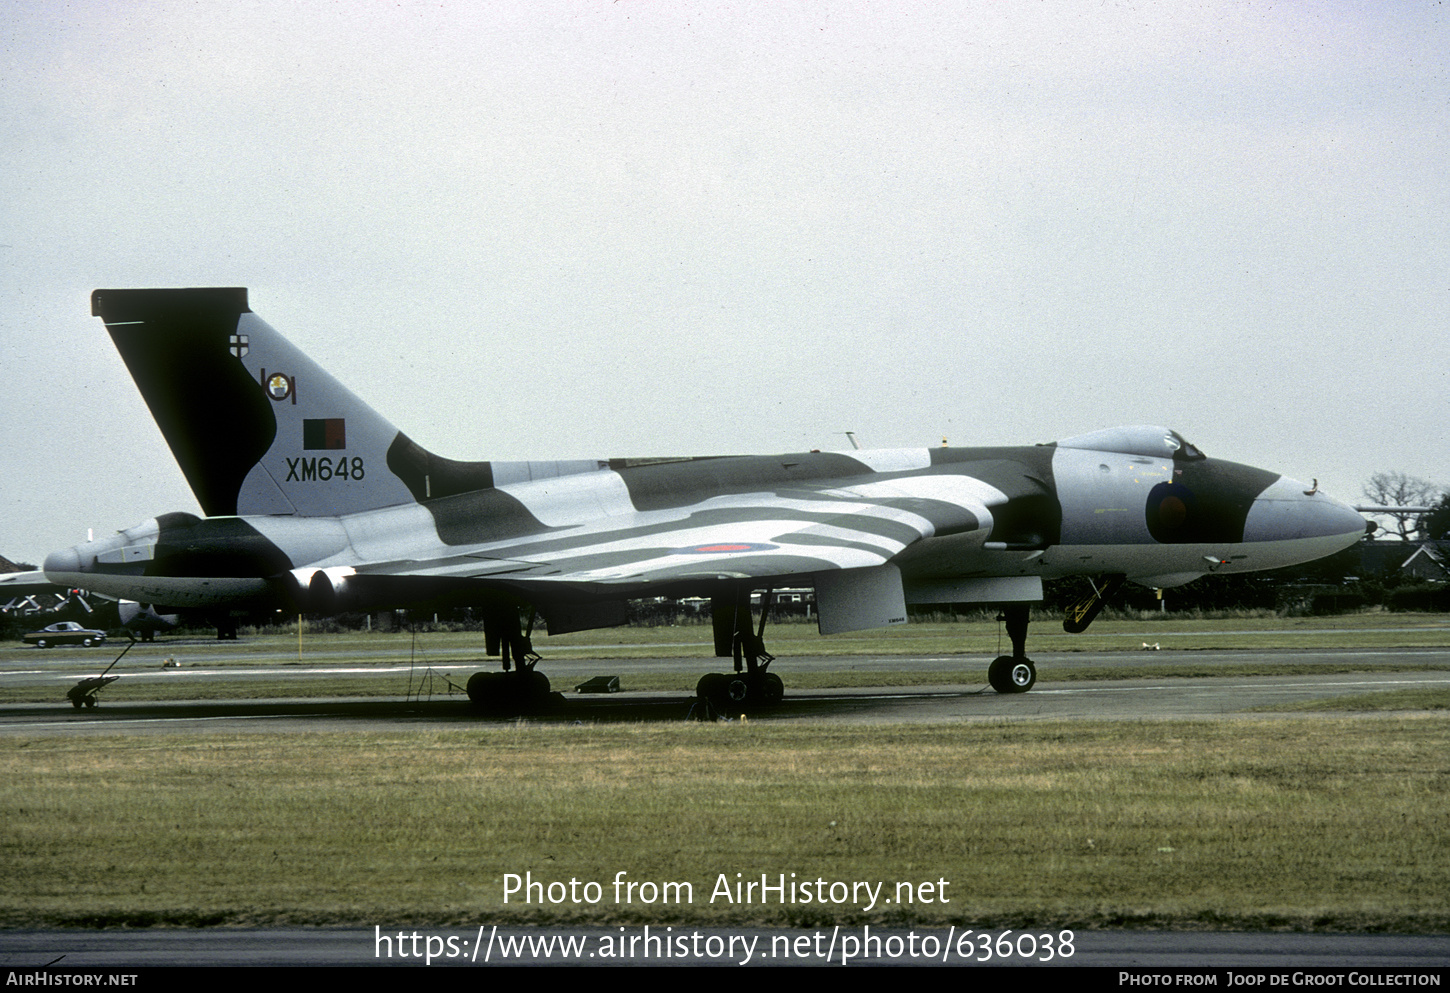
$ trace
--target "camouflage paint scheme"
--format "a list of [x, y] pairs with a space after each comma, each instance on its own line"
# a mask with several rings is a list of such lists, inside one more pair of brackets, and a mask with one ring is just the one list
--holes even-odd
[[813, 586], [823, 634], [906, 622], [906, 603], [1026, 603], [1042, 599], [1042, 579], [1072, 575], [1119, 576], [1152, 587], [1175, 586], [1202, 575], [1278, 568], [1323, 557], [1359, 541], [1367, 525], [1352, 509], [1300, 481], [1204, 455], [1173, 431], [1155, 426], [1117, 427], [1037, 446], [820, 452], [767, 456], [467, 463], [441, 458], [415, 444], [250, 311], [245, 288], [94, 291], [93, 301], [207, 516], [172, 513], [48, 556], [43, 569], [49, 580], [133, 600], [182, 607], [272, 604], [325, 613], [437, 603], [516, 604], [536, 607], [554, 633], [620, 623], [626, 599], [659, 596], [739, 597], [741, 590]]

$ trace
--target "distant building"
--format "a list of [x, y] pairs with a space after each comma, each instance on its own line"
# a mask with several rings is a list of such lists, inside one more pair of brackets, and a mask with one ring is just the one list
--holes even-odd
[[1418, 579], [1439, 582], [1443, 582], [1450, 578], [1450, 571], [1446, 567], [1445, 551], [1427, 542], [1406, 559], [1399, 568], [1401, 572]]
[[1366, 541], [1359, 545], [1362, 574], [1369, 576], [1388, 576], [1400, 574], [1410, 578], [1433, 582], [1450, 582], [1450, 543], [1423, 541]]

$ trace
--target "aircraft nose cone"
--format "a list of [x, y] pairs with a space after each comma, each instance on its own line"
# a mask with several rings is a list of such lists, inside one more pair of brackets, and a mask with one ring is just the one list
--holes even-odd
[[1343, 538], [1342, 547], [1348, 547], [1366, 534], [1367, 521], [1349, 506], [1300, 481], [1283, 476], [1256, 498], [1247, 517], [1244, 537], [1246, 541], [1275, 541], [1317, 538]]
[[50, 553], [43, 562], [43, 571], [48, 574], [76, 573], [82, 570], [81, 556], [75, 547]]

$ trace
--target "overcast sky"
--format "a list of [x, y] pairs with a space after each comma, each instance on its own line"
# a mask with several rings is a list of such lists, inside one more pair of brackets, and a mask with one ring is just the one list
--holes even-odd
[[1441, 3], [564, 3], [0, 2], [0, 363], [9, 384], [0, 394], [0, 555], [37, 562], [54, 549], [196, 503], [88, 300], [94, 287], [246, 285], [253, 308], [424, 446], [458, 459], [776, 452], [845, 447], [848, 429], [868, 447], [1034, 443], [1128, 422], [1171, 425], [1211, 455], [1289, 473], [1353, 501], [1370, 473], [1392, 469], [1450, 484], [1450, 327], [1450, 8]]

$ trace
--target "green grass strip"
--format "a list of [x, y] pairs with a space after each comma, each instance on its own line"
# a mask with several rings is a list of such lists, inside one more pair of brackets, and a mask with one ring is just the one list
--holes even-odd
[[[467, 926], [480, 923], [955, 924], [976, 927], [1154, 927], [1426, 932], [1450, 929], [1450, 716], [1330, 718], [1183, 722], [1035, 722], [941, 726], [772, 726], [762, 721], [728, 725], [502, 726], [453, 731], [6, 738], [0, 741], [1, 864], [0, 925], [323, 924]], [[795, 879], [883, 883], [883, 895], [943, 879], [950, 902], [832, 905], [709, 901], [718, 881]], [[599, 882], [600, 903], [503, 903], [504, 874], [529, 872], [541, 882]], [[692, 884], [691, 903], [615, 902], [610, 884], [622, 870], [629, 881]]]
[[1429, 688], [1417, 689], [1386, 690], [1359, 695], [1254, 708], [1255, 712], [1371, 712], [1437, 710], [1450, 710], [1450, 690]]

